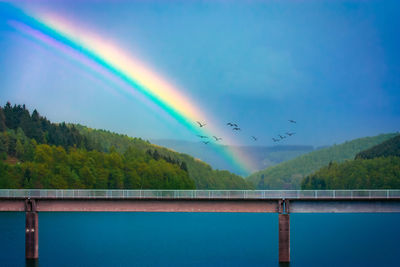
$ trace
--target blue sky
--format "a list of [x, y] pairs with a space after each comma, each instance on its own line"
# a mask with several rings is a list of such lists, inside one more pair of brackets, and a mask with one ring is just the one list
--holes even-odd
[[[271, 138], [289, 131], [295, 131], [296, 135], [286, 139], [282, 144], [328, 145], [360, 137], [398, 131], [400, 123], [400, 21], [399, 17], [400, 2], [395, 1], [137, 1], [14, 1], [13, 5], [35, 13], [49, 12], [99, 35], [139, 58], [180, 88], [221, 124], [234, 120], [241, 125], [242, 132], [237, 135], [236, 144], [273, 145]], [[30, 108], [36, 108], [52, 121], [78, 122], [96, 128], [101, 128], [147, 139], [180, 139], [198, 141], [195, 135], [153, 106], [146, 105], [139, 97], [122, 95], [63, 55], [27, 39], [0, 20], [0, 102], [25, 103]], [[257, 142], [250, 140], [251, 134], [259, 138]], [[288, 123], [288, 119], [297, 120], [296, 124]]]

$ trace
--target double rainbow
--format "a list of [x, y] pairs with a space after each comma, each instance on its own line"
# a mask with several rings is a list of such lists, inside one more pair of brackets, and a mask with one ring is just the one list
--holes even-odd
[[[221, 136], [222, 131], [214, 126], [210, 118], [199, 109], [194, 102], [184, 95], [181, 90], [167, 82], [158, 74], [153, 71], [143, 63], [124, 52], [118, 47], [96, 36], [77, 27], [72, 26], [58, 18], [45, 15], [36, 16], [30, 15], [10, 5], [2, 5], [0, 9], [0, 15], [6, 18], [8, 24], [14, 27], [17, 31], [33, 40], [51, 47], [76, 60], [88, 70], [101, 78], [112, 82], [118, 90], [128, 90], [131, 94], [135, 90], [143, 95], [146, 99], [155, 104], [195, 134], [210, 136]], [[251, 166], [250, 160], [237, 149], [225, 146], [213, 145], [229, 163], [237, 168], [244, 174], [249, 173]], [[207, 121], [207, 127], [200, 128], [197, 124], [197, 120]], [[223, 140], [228, 141], [225, 135]]]

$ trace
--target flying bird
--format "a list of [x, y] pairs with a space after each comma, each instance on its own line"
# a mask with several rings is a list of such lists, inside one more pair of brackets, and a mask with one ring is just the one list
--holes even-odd
[[295, 134], [295, 132], [291, 133], [289, 132], [285, 133], [289, 136], [291, 136]]
[[228, 122], [227, 125], [233, 127], [238, 127], [238, 125], [236, 123]]
[[286, 138], [286, 136], [283, 136], [279, 134], [278, 136], [282, 139]]
[[275, 142], [279, 142], [281, 140], [273, 138], [271, 139]]
[[238, 127], [236, 127], [231, 130], [242, 130]]
[[196, 121], [199, 125], [199, 127], [203, 127], [207, 124], [206, 123], [202, 124], [201, 122], [197, 121]]
[[212, 137], [214, 137], [216, 141], [222, 140], [223, 139], [215, 136]]
[[211, 142], [209, 141], [203, 141], [203, 143], [207, 145], [207, 144]]
[[255, 140], [253, 141], [257, 141], [257, 138], [254, 136], [250, 136]]
[[287, 120], [292, 123], [296, 123], [296, 121], [292, 120]]
[[208, 136], [196, 135], [199, 137], [203, 139], [204, 138], [208, 138]]

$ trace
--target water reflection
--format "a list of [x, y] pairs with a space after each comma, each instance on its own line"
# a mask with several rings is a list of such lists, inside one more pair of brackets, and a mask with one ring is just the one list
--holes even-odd
[[39, 267], [39, 260], [37, 259], [26, 259], [26, 267]]
[[[299, 267], [340, 266], [344, 267], [357, 266], [399, 266], [400, 247], [398, 245], [400, 238], [398, 227], [400, 220], [400, 213], [385, 214], [291, 214], [291, 263], [278, 263], [279, 246], [278, 241], [278, 216], [274, 214], [222, 213], [218, 214], [198, 213], [97, 213], [40, 213], [40, 261], [26, 261], [24, 255], [25, 233], [20, 230], [25, 228], [25, 213], [0, 212], [0, 265], [30, 266], [59, 266], [61, 257], [65, 266], [131, 266], [133, 261], [135, 266], [277, 266]], [[75, 257], [65, 257], [65, 250]], [[242, 227], [250, 223], [252, 227]]]

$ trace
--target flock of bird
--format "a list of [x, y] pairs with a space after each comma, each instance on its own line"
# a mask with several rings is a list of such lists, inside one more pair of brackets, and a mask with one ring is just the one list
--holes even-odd
[[[278, 134], [277, 138], [273, 137], [272, 139], [274, 142], [278, 142], [292, 136], [296, 134], [295, 132], [286, 132], [284, 135]], [[226, 123], [226, 125], [230, 127], [231, 127], [232, 131], [241, 131], [241, 129], [238, 124], [230, 122]], [[208, 136], [200, 135], [196, 135], [203, 140], [204, 139], [203, 143], [207, 145], [208, 144], [211, 142], [209, 137]], [[208, 124], [197, 121], [196, 122], [200, 128], [202, 128], [206, 126]], [[222, 140], [222, 137], [212, 136], [215, 140], [217, 142]], [[257, 141], [259, 139], [255, 136], [250, 136], [250, 139], [251, 137], [253, 141]], [[298, 123], [294, 120], [291, 120], [291, 119], [287, 121], [294, 124]]]

